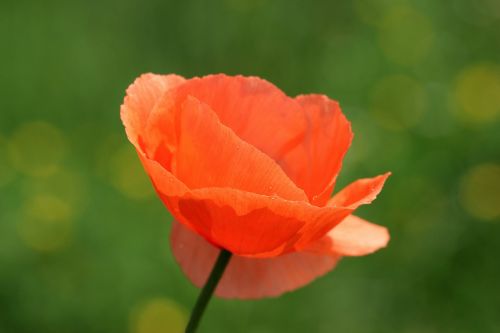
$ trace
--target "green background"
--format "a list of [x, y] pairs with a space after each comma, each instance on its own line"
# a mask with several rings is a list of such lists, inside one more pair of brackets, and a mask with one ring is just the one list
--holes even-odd
[[389, 227], [393, 239], [388, 248], [368, 257], [343, 259], [337, 269], [304, 288], [275, 299], [248, 301], [213, 300], [199, 332], [390, 332], [413, 333], [456, 332], [500, 332], [500, 74], [500, 4], [497, 0], [455, 1], [415, 0], [399, 1], [367, 0], [343, 1], [243, 0], [207, 1], [53, 1], [2, 0], [0, 8], [0, 333], [40, 332], [126, 332], [139, 333], [180, 332], [198, 292], [175, 265], [168, 244], [170, 216], [153, 192], [124, 133], [118, 114], [126, 87], [142, 72], [175, 73], [188, 77], [214, 73], [257, 75], [271, 81], [291, 96], [303, 93], [323, 93], [338, 100], [353, 126], [355, 138], [342, 170], [339, 187], [361, 177], [369, 177], [391, 170], [393, 174], [375, 204], [361, 208], [358, 215]]

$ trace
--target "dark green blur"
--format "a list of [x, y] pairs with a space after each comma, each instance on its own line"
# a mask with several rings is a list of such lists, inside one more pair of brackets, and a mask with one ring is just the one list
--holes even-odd
[[180, 332], [199, 292], [185, 278], [171, 256], [168, 241], [170, 216], [153, 192], [124, 133], [118, 114], [126, 88], [141, 72], [175, 73], [188, 77], [217, 73], [256, 75], [273, 82], [291, 96], [303, 93], [323, 93], [339, 101], [356, 134], [340, 176], [338, 188], [356, 179], [394, 172], [376, 202], [359, 210], [359, 216], [390, 228], [392, 239], [388, 248], [368, 257], [343, 259], [335, 270], [306, 287], [276, 299], [243, 302], [213, 299], [200, 327], [200, 332], [226, 332], [423, 333], [500, 332], [500, 83], [500, 4], [497, 0], [455, 1], [416, 0], [396, 1], [372, 0], [334, 1], [252, 0], [196, 1], [140, 0], [105, 1], [1, 0], [0, 5], [0, 333], [87, 333], [102, 332], [159, 333]]

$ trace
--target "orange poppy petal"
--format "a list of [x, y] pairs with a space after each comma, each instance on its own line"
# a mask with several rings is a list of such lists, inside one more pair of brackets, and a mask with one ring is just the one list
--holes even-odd
[[333, 190], [336, 178], [341, 168], [343, 158], [351, 143], [353, 136], [349, 122], [342, 113], [338, 103], [323, 95], [302, 95], [295, 99], [302, 107], [308, 123], [306, 134], [298, 145], [288, 151], [279, 162], [285, 171], [296, 184], [306, 192], [311, 203], [320, 206], [325, 205]]
[[169, 196], [181, 196], [185, 194], [190, 191], [189, 188], [176, 177], [172, 173], [168, 171], [156, 161], [148, 158], [141, 150], [137, 150], [141, 162], [146, 172], [152, 181], [153, 185], [157, 191], [162, 194], [168, 193]]
[[[284, 217], [268, 209], [267, 204], [277, 199], [229, 189], [220, 188], [204, 189], [192, 191], [183, 183], [156, 161], [150, 159], [142, 152], [138, 150], [139, 157], [160, 198], [174, 217], [192, 230], [198, 233], [218, 246], [228, 249], [233, 253], [256, 254], [261, 253], [265, 256], [273, 256], [284, 251], [285, 246], [306, 223], [302, 220]], [[279, 207], [275, 210], [283, 211], [283, 207]], [[273, 221], [270, 223], [261, 223], [269, 220]], [[344, 217], [338, 217], [339, 221]]]
[[176, 92], [170, 91], [164, 96], [164, 101], [156, 106], [148, 122], [147, 129], [148, 137], [144, 143], [146, 154], [161, 164], [189, 187], [193, 189], [207, 187], [225, 187], [238, 189], [266, 195], [275, 195], [291, 200], [303, 201], [308, 200], [304, 192], [294, 184], [277, 164], [271, 158], [241, 139], [229, 128], [223, 125], [208, 105], [202, 103], [192, 96], [187, 96], [183, 103], [177, 102]]
[[[233, 255], [220, 282], [217, 287], [215, 294], [220, 297], [227, 298], [253, 299], [265, 297], [275, 297], [303, 286], [333, 269], [340, 257], [335, 256], [302, 252], [296, 252], [273, 258], [250, 258]], [[201, 288], [204, 284], [220, 251], [196, 234], [190, 231], [181, 224], [174, 221], [172, 226], [171, 237], [171, 247], [174, 255], [182, 270], [195, 285]]]
[[201, 78], [192, 78], [176, 88], [171, 96], [165, 96], [163, 104], [168, 105], [174, 103], [179, 107], [189, 95], [194, 97], [211, 108], [217, 115], [221, 123], [233, 130], [237, 136], [266, 154], [274, 160], [279, 160], [283, 152], [300, 143], [307, 127], [307, 120], [304, 115], [299, 104], [293, 99], [286, 96], [282, 91], [272, 84], [262, 79], [255, 77], [229, 76], [222, 74], [205, 76]]
[[[176, 218], [214, 244], [239, 254], [271, 257], [284, 252], [293, 250], [294, 242], [302, 237], [301, 231], [309, 223], [308, 230], [315, 230], [327, 224], [326, 232], [350, 213], [350, 210], [334, 208], [322, 209], [308, 204], [304, 193], [293, 184], [276, 164], [268, 157], [240, 139], [218, 121], [217, 117], [204, 105], [189, 97], [178, 113], [179, 120], [171, 121], [172, 124], [189, 124], [178, 139], [178, 146], [182, 153], [174, 152], [172, 160], [173, 171], [159, 170], [164, 166], [146, 156], [142, 156], [143, 162], [162, 200]], [[199, 180], [202, 186], [210, 186], [209, 181], [217, 180], [220, 172], [230, 172], [229, 176], [223, 177], [217, 185], [227, 187], [210, 189], [186, 190], [195, 184], [190, 177], [205, 171], [205, 178]], [[176, 182], [182, 184], [183, 192], [175, 190], [164, 180], [176, 178]], [[247, 177], [239, 175], [242, 167], [253, 168], [244, 173]], [[196, 161], [185, 161], [177, 158], [188, 158], [192, 155], [196, 156]], [[264, 193], [262, 195], [238, 190], [238, 186], [247, 191]], [[218, 149], [212, 154], [207, 154], [206, 149]], [[197, 164], [204, 165], [203, 170], [197, 171]], [[297, 201], [284, 200], [280, 197], [301, 200]], [[211, 139], [212, 145], [208, 147], [204, 144]], [[182, 173], [185, 166], [185, 178]]]
[[[347, 207], [317, 207], [304, 202], [289, 201], [276, 197], [255, 194], [228, 188], [207, 188], [195, 190], [191, 190], [158, 163], [141, 155], [141, 159], [152, 180], [159, 195], [174, 217], [218, 247], [224, 248], [236, 254], [257, 257], [274, 257], [282, 254], [304, 249], [314, 242], [322, 238], [334, 227], [355, 210], [359, 204], [366, 203], [370, 200], [358, 200], [358, 204]], [[366, 196], [374, 196], [370, 192]]]
[[344, 188], [330, 199], [327, 204], [328, 206], [339, 207], [358, 207], [358, 206], [371, 203], [375, 199], [382, 189], [386, 180], [392, 174], [388, 171], [387, 173], [371, 178], [358, 179]]
[[310, 239], [308, 233], [317, 233], [319, 229], [325, 229], [325, 233], [316, 235], [316, 239], [321, 237], [335, 225], [344, 219], [352, 210], [334, 207], [320, 208], [304, 202], [287, 201], [277, 197], [270, 197], [231, 189], [211, 188], [192, 191], [176, 199], [180, 214], [175, 217], [183, 223], [187, 220], [195, 226], [198, 233], [212, 243], [239, 255], [259, 257], [271, 257], [294, 251], [298, 243], [304, 242], [303, 238]]
[[[182, 216], [179, 211], [178, 204], [178, 199], [188, 193], [190, 189], [170, 172], [164, 168], [160, 163], [147, 157], [145, 153], [138, 149], [137, 150], [140, 160], [146, 172], [149, 176], [157, 193], [164, 204], [173, 216]], [[199, 228], [188, 220], [183, 220], [184, 224], [192, 230], [196, 231]]]
[[363, 256], [374, 252], [386, 246], [390, 238], [387, 228], [369, 222], [354, 215], [350, 215], [334, 228], [323, 238], [309, 245], [305, 250], [315, 253], [322, 254], [328, 254], [344, 256]]
[[268, 156], [241, 139], [229, 128], [223, 125], [209, 106], [201, 103], [193, 97], [188, 97], [182, 106], [176, 122], [178, 139], [172, 159], [172, 172], [191, 189], [210, 187], [226, 187], [266, 195], [274, 195], [285, 199], [306, 202], [307, 198], [302, 190], [295, 185], [278, 165]]
[[127, 88], [126, 95], [124, 102], [121, 107], [121, 118], [126, 130], [127, 135], [129, 139], [133, 144], [137, 145], [138, 138], [143, 131], [150, 113], [156, 103], [165, 92], [185, 81], [183, 77], [176, 75], [159, 75], [148, 73], [142, 75], [138, 78]]
[[[375, 199], [382, 189], [386, 179], [390, 176], [390, 172], [373, 178], [360, 179], [350, 184], [330, 199], [325, 207], [340, 208], [352, 212], [356, 210], [359, 206], [371, 203]], [[311, 223], [306, 226], [302, 240], [296, 244], [298, 249], [303, 249], [311, 243], [320, 239], [330, 231], [334, 227], [339, 223], [321, 223], [319, 226]]]

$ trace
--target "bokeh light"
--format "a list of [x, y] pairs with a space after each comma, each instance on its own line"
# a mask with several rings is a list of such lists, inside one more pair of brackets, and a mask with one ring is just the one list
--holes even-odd
[[397, 64], [404, 65], [414, 65], [422, 61], [431, 50], [434, 40], [434, 32], [433, 27], [429, 19], [420, 12], [413, 8], [408, 6], [398, 6], [392, 8], [381, 17], [381, 22], [379, 26], [379, 42], [382, 49], [387, 58]]
[[187, 321], [186, 311], [173, 301], [165, 298], [155, 298], [148, 301], [137, 309], [132, 315], [131, 326], [131, 333], [179, 333], [183, 332]]
[[61, 198], [49, 195], [37, 195], [27, 200], [23, 212], [23, 216], [19, 222], [18, 228], [20, 236], [26, 245], [37, 251], [46, 252], [50, 252], [59, 250], [67, 246], [72, 241], [73, 227], [72, 219], [74, 212], [71, 206]]
[[482, 64], [477, 64], [464, 68], [459, 74], [455, 80], [455, 84], [453, 94], [453, 100], [456, 106], [455, 113], [464, 123], [479, 124], [495, 120], [500, 114], [500, 67], [493, 64], [484, 63]]
[[57, 198], [61, 198], [67, 205], [71, 206], [71, 210], [75, 212], [75, 214], [83, 211], [88, 199], [88, 187], [86, 183], [87, 179], [85, 179], [81, 172], [65, 167], [61, 167], [57, 172], [42, 178], [30, 178], [22, 180], [20, 187], [22, 190], [24, 196], [27, 197], [38, 195], [49, 195]]
[[463, 177], [461, 181], [460, 192], [460, 196], [461, 202], [466, 211], [473, 217], [483, 220], [497, 221], [500, 217], [500, 164], [495, 164], [494, 163], [477, 165], [470, 169]]
[[402, 130], [410, 128], [416, 125], [419, 121], [427, 108], [427, 96], [424, 87], [417, 81], [408, 76], [398, 75], [394, 75], [383, 78], [376, 84], [371, 93], [371, 97], [370, 112], [382, 127], [393, 130]]
[[60, 163], [67, 149], [64, 136], [60, 130], [50, 123], [39, 121], [22, 124], [13, 134], [8, 147], [9, 157], [14, 167], [18, 170], [28, 175], [37, 177], [40, 176], [47, 176], [57, 171]]

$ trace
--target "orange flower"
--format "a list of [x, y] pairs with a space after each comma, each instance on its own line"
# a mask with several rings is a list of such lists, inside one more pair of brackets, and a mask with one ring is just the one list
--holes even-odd
[[255, 77], [217, 75], [188, 79], [175, 75], [144, 74], [128, 88], [120, 113], [129, 139], [135, 146], [144, 167], [161, 199], [175, 218], [172, 228], [171, 244], [175, 257], [183, 270], [195, 285], [202, 286], [209, 274], [220, 248], [230, 251], [233, 257], [216, 290], [217, 296], [231, 298], [256, 298], [279, 295], [304, 285], [332, 269], [341, 257], [366, 255], [386, 246], [389, 236], [386, 228], [375, 225], [351, 214], [361, 205], [370, 203], [381, 190], [389, 173], [372, 178], [357, 180], [330, 198], [345, 154], [352, 140], [351, 128], [336, 102], [322, 95], [306, 95], [290, 98], [269, 82]]

